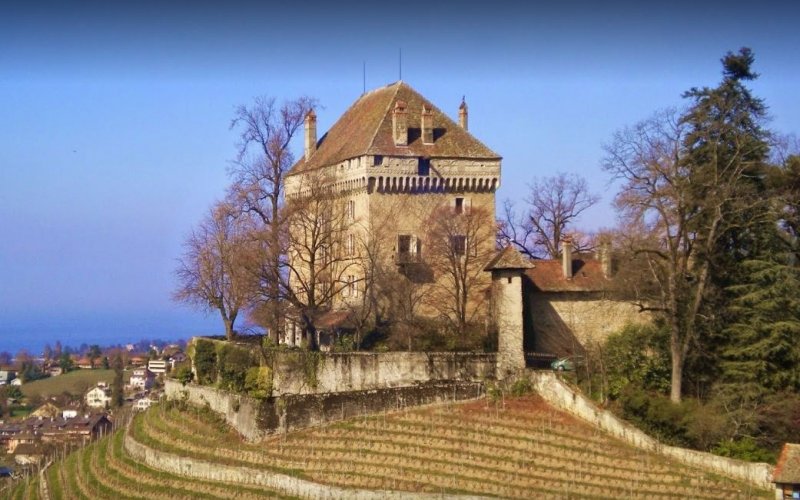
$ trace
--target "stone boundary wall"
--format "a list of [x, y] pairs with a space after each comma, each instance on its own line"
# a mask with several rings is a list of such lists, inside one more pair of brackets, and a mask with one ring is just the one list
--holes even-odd
[[528, 370], [527, 373], [537, 393], [551, 404], [580, 418], [624, 441], [643, 450], [654, 452], [679, 461], [685, 464], [705, 469], [747, 482], [761, 488], [772, 490], [773, 486], [771, 480], [774, 467], [765, 463], [752, 463], [719, 456], [704, 452], [666, 445], [649, 436], [634, 426], [620, 419], [609, 411], [600, 409], [589, 399], [563, 382], [555, 373]]
[[389, 411], [397, 411], [407, 408], [482, 398], [485, 393], [483, 384], [476, 382], [460, 382], [442, 383], [433, 382], [414, 386], [320, 394], [289, 395], [265, 400], [261, 407], [259, 427], [269, 433], [286, 432], [336, 421]]
[[176, 455], [151, 448], [134, 440], [127, 429], [124, 438], [124, 449], [134, 459], [157, 470], [187, 477], [219, 482], [230, 482], [245, 485], [257, 485], [303, 498], [312, 498], [399, 499], [404, 498], [427, 499], [442, 498], [477, 499], [486, 497], [437, 494], [427, 494], [382, 490], [347, 489], [319, 484], [296, 477], [247, 467], [232, 466]]
[[485, 396], [484, 384], [477, 382], [433, 382], [414, 386], [320, 394], [287, 395], [259, 400], [209, 387], [192, 384], [183, 385], [168, 378], [165, 382], [165, 395], [171, 399], [185, 399], [196, 405], [206, 405], [225, 418], [226, 422], [251, 442], [259, 441], [268, 434], [285, 432], [358, 416], [446, 402], [476, 399]]
[[496, 355], [492, 353], [461, 353], [389, 352], [383, 353], [355, 352], [351, 353], [322, 353], [317, 366], [315, 384], [310, 383], [303, 367], [298, 367], [295, 353], [278, 354], [273, 370], [273, 395], [330, 393], [367, 390], [409, 386], [436, 381], [466, 381], [479, 382], [494, 377]]
[[208, 404], [211, 409], [219, 414], [248, 441], [257, 441], [264, 437], [265, 433], [258, 425], [259, 409], [261, 402], [255, 399], [206, 386], [191, 384], [184, 386], [179, 382], [173, 379], [165, 378], [165, 396], [170, 399], [180, 399], [185, 398], [190, 402], [202, 406]]

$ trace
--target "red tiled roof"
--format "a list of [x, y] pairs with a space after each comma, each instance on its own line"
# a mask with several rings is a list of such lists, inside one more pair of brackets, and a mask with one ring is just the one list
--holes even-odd
[[800, 444], [786, 443], [783, 447], [775, 468], [773, 475], [773, 482], [785, 484], [800, 484]]
[[544, 292], [593, 292], [607, 289], [609, 281], [604, 277], [601, 262], [595, 259], [573, 259], [573, 277], [569, 279], [564, 279], [561, 259], [555, 260], [533, 260], [534, 268], [526, 270], [526, 274], [538, 290]]
[[[500, 159], [498, 155], [458, 125], [407, 84], [400, 81], [364, 94], [351, 106], [318, 142], [317, 148], [308, 161], [303, 157], [291, 168], [290, 175], [334, 164], [344, 160], [364, 155], [374, 155], [453, 158]], [[407, 105], [408, 146], [396, 146], [393, 139], [392, 114], [394, 103], [399, 100], [404, 101]], [[420, 131], [421, 111], [423, 104], [429, 106], [433, 111], [434, 144], [423, 144]]]

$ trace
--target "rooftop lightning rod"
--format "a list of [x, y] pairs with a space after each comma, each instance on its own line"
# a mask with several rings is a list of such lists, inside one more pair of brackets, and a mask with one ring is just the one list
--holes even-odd
[[402, 81], [402, 48], [400, 48], [399, 51], [399, 57], [398, 61], [399, 65], [399, 80]]

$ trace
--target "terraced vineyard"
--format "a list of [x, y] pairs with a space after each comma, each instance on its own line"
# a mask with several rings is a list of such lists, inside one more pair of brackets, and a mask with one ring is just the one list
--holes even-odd
[[[274, 472], [339, 488], [480, 495], [511, 498], [553, 497], [628, 498], [737, 498], [770, 497], [769, 493], [715, 475], [666, 461], [662, 458], [632, 448], [545, 404], [534, 396], [508, 400], [501, 411], [485, 401], [426, 408], [361, 418], [271, 438], [259, 444], [246, 444], [210, 410], [178, 404], [159, 405], [137, 417], [128, 431], [132, 439], [154, 450], [228, 466]], [[234, 485], [188, 478], [156, 470], [132, 459], [123, 449], [124, 430], [69, 456], [66, 460], [49, 468], [46, 476], [51, 498], [260, 498], [280, 495], [259, 486]], [[32, 483], [18, 486], [14, 498], [34, 498], [38, 490]]]
[[158, 471], [133, 460], [125, 452], [123, 448], [124, 429], [108, 437], [98, 441], [70, 455], [64, 460], [51, 466], [45, 474], [51, 499], [82, 499], [160, 498], [165, 499], [188, 498], [285, 498], [285, 496], [265, 489], [198, 480]]

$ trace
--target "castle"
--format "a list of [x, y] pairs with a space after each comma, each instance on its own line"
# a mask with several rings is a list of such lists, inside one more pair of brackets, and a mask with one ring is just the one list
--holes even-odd
[[[565, 246], [564, 263], [549, 261], [529, 262], [517, 255], [495, 256], [495, 193], [500, 183], [501, 157], [468, 132], [468, 107], [462, 98], [456, 123], [406, 83], [400, 81], [362, 95], [321, 138], [317, 137], [316, 116], [313, 110], [305, 118], [304, 155], [287, 174], [285, 188], [287, 203], [301, 207], [290, 230], [289, 260], [294, 263], [290, 284], [313, 306], [317, 323], [324, 328], [346, 319], [348, 310], [361, 304], [375, 282], [378, 269], [390, 269], [421, 287], [418, 314], [465, 321], [488, 321], [492, 316], [500, 329], [516, 331], [499, 343], [514, 346], [514, 366], [519, 365], [523, 351], [544, 351], [562, 355], [575, 352], [588, 337], [605, 335], [633, 317], [631, 307], [608, 299], [602, 292], [610, 275], [609, 254], [603, 266], [598, 259], [573, 259], [569, 245]], [[300, 341], [298, 325], [287, 327], [286, 341], [292, 345]], [[502, 291], [501, 277], [514, 291]]]

